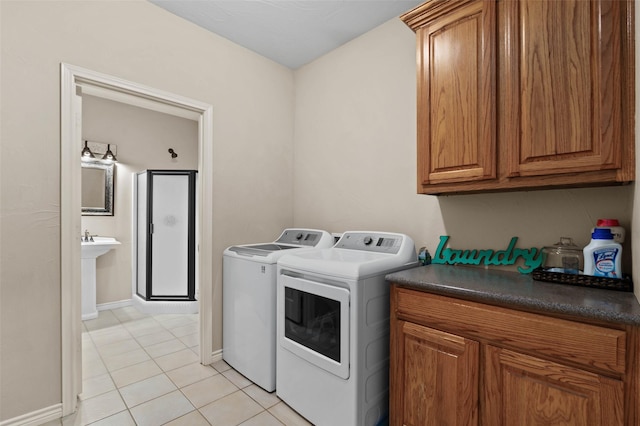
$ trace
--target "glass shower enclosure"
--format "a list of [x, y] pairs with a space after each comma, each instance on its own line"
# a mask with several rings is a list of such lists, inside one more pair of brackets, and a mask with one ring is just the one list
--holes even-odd
[[135, 197], [134, 220], [136, 224], [136, 282], [135, 287], [137, 295], [147, 301], [195, 301], [196, 284], [196, 170], [146, 170], [136, 174], [134, 178], [136, 186]]

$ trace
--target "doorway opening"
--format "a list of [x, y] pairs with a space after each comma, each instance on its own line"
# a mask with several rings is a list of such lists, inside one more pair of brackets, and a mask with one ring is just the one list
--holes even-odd
[[197, 213], [200, 225], [197, 237], [197, 257], [200, 261], [199, 276], [199, 298], [200, 362], [207, 365], [213, 362], [212, 314], [213, 269], [210, 261], [212, 252], [213, 192], [212, 106], [201, 102], [114, 77], [71, 65], [62, 63], [61, 68], [61, 298], [62, 362], [62, 404], [63, 416], [73, 413], [76, 409], [82, 378], [80, 302], [81, 285], [80, 268], [80, 245], [78, 241], [81, 231], [81, 168], [78, 149], [82, 139], [82, 95], [86, 94], [194, 120], [198, 122], [198, 171], [200, 176], [197, 195], [199, 202]]

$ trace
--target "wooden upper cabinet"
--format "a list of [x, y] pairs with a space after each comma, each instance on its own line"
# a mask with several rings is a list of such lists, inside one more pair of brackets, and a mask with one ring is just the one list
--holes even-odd
[[469, 2], [430, 2], [420, 9], [420, 21], [414, 23], [417, 34], [418, 53], [418, 163], [418, 186], [448, 182], [463, 182], [490, 179], [495, 179], [496, 173], [495, 72], [495, 3], [473, 1]]
[[634, 144], [633, 1], [607, 0], [574, 0], [552, 1], [528, 0], [468, 0], [464, 1], [432, 0], [400, 17], [417, 33], [418, 85], [418, 192], [432, 194], [597, 185], [629, 182], [634, 180], [635, 155]]
[[513, 113], [505, 123], [505, 139], [518, 142], [509, 145], [509, 176], [542, 175], [547, 174], [618, 169], [622, 166], [622, 122], [621, 38], [620, 1], [595, 1], [573, 0], [553, 1], [522, 0], [505, 2], [505, 19], [511, 42], [506, 46], [505, 77], [505, 110]]

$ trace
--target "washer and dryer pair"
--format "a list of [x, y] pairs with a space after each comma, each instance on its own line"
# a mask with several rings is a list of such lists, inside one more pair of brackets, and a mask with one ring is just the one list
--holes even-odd
[[[241, 373], [268, 391], [276, 390], [277, 395], [295, 410], [317, 426], [385, 424], [388, 413], [389, 314], [389, 285], [384, 279], [388, 273], [417, 266], [418, 261], [413, 240], [404, 234], [379, 232], [347, 231], [337, 242], [326, 247], [315, 245], [282, 251], [275, 247], [264, 247], [269, 253], [258, 254], [261, 245], [231, 247], [225, 251], [223, 278], [224, 323], [223, 328], [223, 358]], [[275, 377], [275, 383], [262, 380], [257, 373], [258, 365], [268, 366], [268, 377]], [[285, 230], [295, 232], [299, 242], [309, 230]], [[254, 271], [250, 263], [255, 263], [268, 279]], [[331, 234], [314, 230], [322, 241]], [[240, 263], [243, 252], [249, 263]], [[260, 259], [268, 259], [269, 265], [260, 264]]]

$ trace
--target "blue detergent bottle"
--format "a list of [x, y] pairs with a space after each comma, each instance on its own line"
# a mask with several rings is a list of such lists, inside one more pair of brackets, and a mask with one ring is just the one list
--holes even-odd
[[612, 278], [622, 278], [621, 261], [622, 245], [614, 241], [614, 237], [609, 228], [597, 228], [593, 231], [591, 242], [583, 249], [584, 259], [584, 274], [588, 275]]

